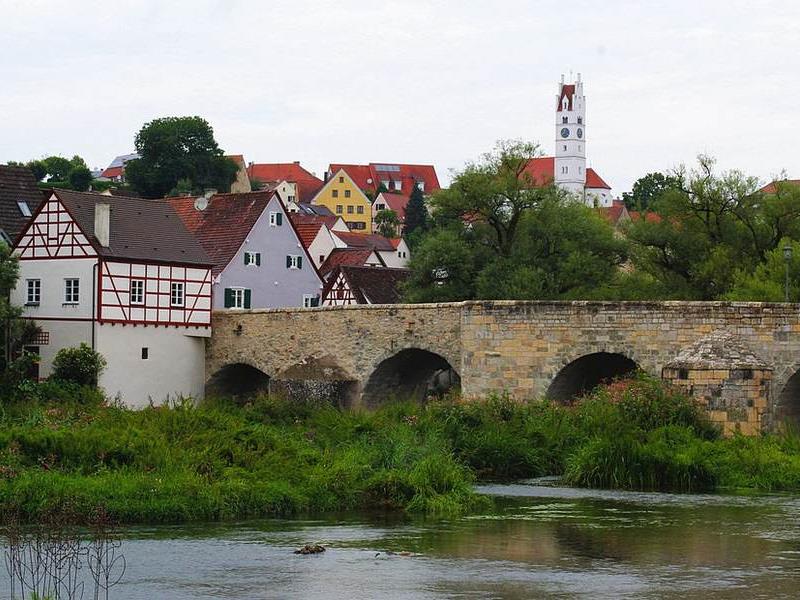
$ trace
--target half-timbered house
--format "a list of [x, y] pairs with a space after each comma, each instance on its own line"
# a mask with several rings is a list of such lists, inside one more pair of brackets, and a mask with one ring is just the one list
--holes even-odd
[[111, 397], [118, 396], [129, 406], [144, 406], [149, 400], [160, 402], [168, 397], [183, 396], [203, 397], [205, 340], [211, 334], [211, 261], [166, 202], [57, 190], [38, 208], [14, 245], [21, 272], [11, 301], [24, 307], [24, 317], [35, 320], [42, 330], [33, 349], [40, 355], [39, 377], [49, 376], [57, 350], [86, 343], [103, 355], [108, 363], [99, 383]]
[[401, 294], [400, 285], [408, 278], [410, 271], [405, 269], [363, 266], [339, 265], [331, 273], [323, 291], [323, 306], [339, 306], [355, 304], [394, 304], [401, 301]]

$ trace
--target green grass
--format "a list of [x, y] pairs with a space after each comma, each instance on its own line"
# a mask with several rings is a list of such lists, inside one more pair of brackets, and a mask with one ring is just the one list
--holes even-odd
[[327, 405], [262, 397], [243, 407], [218, 399], [196, 407], [189, 402], [134, 411], [104, 404], [95, 392], [51, 384], [39, 385], [30, 401], [3, 404], [0, 411], [0, 508], [31, 521], [66, 504], [76, 514], [89, 514], [100, 506], [121, 523], [202, 521], [349, 510], [393, 510], [447, 516], [486, 507], [489, 501], [472, 491], [475, 481], [558, 475], [571, 485], [645, 490], [686, 491], [723, 489], [800, 490], [800, 437], [795, 433], [722, 439], [691, 401], [651, 378], [642, 376], [597, 390], [570, 408], [543, 402], [521, 404], [500, 396], [468, 403], [452, 398], [424, 405], [394, 402], [374, 412], [341, 411]]

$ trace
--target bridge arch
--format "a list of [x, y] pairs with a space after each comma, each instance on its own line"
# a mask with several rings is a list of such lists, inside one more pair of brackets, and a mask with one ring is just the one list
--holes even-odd
[[214, 372], [206, 382], [205, 393], [206, 397], [232, 397], [238, 399], [244, 399], [269, 393], [271, 377], [266, 373], [257, 367], [244, 362], [235, 362], [224, 365]]
[[796, 367], [793, 371], [789, 371], [788, 378], [783, 386], [780, 390], [774, 397], [774, 416], [775, 420], [774, 425], [779, 426], [785, 422], [795, 427], [800, 427], [800, 367]]
[[450, 361], [440, 353], [425, 349], [413, 347], [399, 350], [377, 362], [365, 380], [362, 396], [362, 405], [371, 409], [391, 398], [423, 401], [430, 396], [440, 394], [454, 388], [460, 388], [461, 381], [459, 373]]
[[552, 380], [545, 395], [549, 399], [566, 403], [570, 402], [591, 390], [605, 381], [632, 373], [639, 369], [638, 363], [624, 353], [608, 351], [600, 351], [581, 355], [561, 368]]

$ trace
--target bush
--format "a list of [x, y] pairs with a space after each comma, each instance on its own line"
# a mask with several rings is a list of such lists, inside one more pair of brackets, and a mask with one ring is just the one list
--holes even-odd
[[97, 386], [100, 374], [105, 370], [106, 360], [97, 352], [82, 342], [78, 348], [64, 348], [58, 351], [53, 362], [53, 378], [61, 381], [74, 383], [80, 385]]

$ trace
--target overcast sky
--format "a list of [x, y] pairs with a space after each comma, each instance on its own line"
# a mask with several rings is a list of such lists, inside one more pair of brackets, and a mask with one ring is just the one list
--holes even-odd
[[800, 9], [795, 2], [709, 1], [632, 2], [524, 1], [288, 1], [184, 0], [120, 2], [0, 0], [0, 163], [55, 154], [84, 156], [90, 167], [104, 167], [117, 155], [132, 151], [134, 135], [146, 121], [161, 116], [201, 115], [211, 123], [222, 149], [255, 162], [300, 161], [320, 176], [329, 162], [433, 162], [442, 179], [504, 138], [523, 138], [539, 142], [547, 154], [554, 152], [554, 98], [560, 73], [582, 72], [587, 98], [587, 150], [589, 162], [619, 195], [644, 173], [692, 162], [699, 152], [715, 155], [722, 169], [738, 168], [766, 180], [783, 169], [799, 178], [800, 90]]

